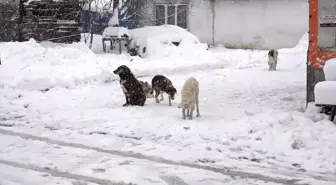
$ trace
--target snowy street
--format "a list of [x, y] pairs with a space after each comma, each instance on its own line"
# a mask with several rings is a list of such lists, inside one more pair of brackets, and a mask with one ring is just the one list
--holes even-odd
[[[242, 184], [261, 185], [292, 184], [333, 185], [336, 181], [336, 125], [328, 120], [327, 116], [320, 114], [313, 107], [305, 111], [306, 55], [307, 34], [296, 47], [279, 50], [279, 62], [277, 71], [268, 71], [266, 55], [267, 51], [234, 50], [222, 48], [214, 48], [208, 51], [186, 56], [173, 56], [161, 59], [155, 58], [148, 60], [124, 55], [104, 54], [96, 54], [86, 49], [80, 44], [65, 46], [40, 45], [36, 43], [14, 43], [0, 44], [0, 48], [4, 64], [0, 68], [0, 185], [35, 184], [128, 184], [189, 185]], [[148, 98], [144, 107], [123, 107], [125, 100], [117, 76], [112, 73], [120, 64], [126, 64], [140, 80], [151, 82], [152, 77], [157, 74], [164, 74], [172, 81], [178, 92], [172, 106], [168, 106], [168, 96], [164, 93], [164, 101], [157, 105], [154, 98]], [[200, 117], [192, 120], [182, 120], [181, 109], [176, 108], [180, 101], [181, 89], [184, 82], [190, 76], [196, 77], [200, 84]], [[24, 55], [18, 55], [19, 51], [25, 51]]]

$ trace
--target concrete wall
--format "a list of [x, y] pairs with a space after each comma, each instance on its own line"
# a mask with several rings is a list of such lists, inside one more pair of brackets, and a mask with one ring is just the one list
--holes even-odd
[[[304, 33], [308, 31], [308, 0], [214, 0], [192, 0], [189, 12], [189, 29], [194, 34], [203, 42], [210, 44], [222, 44], [228, 47], [249, 48], [278, 48], [291, 47], [295, 46]], [[214, 16], [214, 22], [212, 19]]]
[[209, 0], [192, 0], [189, 7], [188, 16], [188, 30], [198, 37], [200, 41], [205, 43], [212, 44], [214, 40], [213, 36], [215, 32], [214, 27], [214, 9], [213, 2]]

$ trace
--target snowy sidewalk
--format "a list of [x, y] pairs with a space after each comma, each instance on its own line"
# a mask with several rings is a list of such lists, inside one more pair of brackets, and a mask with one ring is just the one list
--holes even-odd
[[[197, 169], [197, 167], [192, 168], [181, 165], [170, 165], [163, 163], [152, 162], [152, 161], [124, 156], [114, 155], [94, 150], [82, 149], [78, 147], [68, 147], [55, 144], [48, 141], [46, 142], [21, 138], [16, 136], [11, 136], [0, 134], [1, 143], [0, 147], [5, 149], [0, 154], [0, 169], [5, 166], [13, 166], [8, 168], [15, 171], [21, 171], [26, 168], [21, 173], [31, 174], [45, 180], [41, 180], [50, 184], [53, 182], [59, 182], [63, 184], [66, 180], [70, 181], [85, 182], [89, 182], [95, 184], [104, 184], [108, 185], [125, 184], [131, 183], [135, 184], [182, 185], [224, 184], [230, 184], [243, 185], [247, 184], [256, 185], [277, 185], [273, 181], [289, 185], [294, 183], [287, 179], [281, 178], [271, 178], [259, 176], [248, 178], [232, 177], [234, 173], [226, 173], [232, 176], [222, 175], [227, 172], [216, 173], [209, 170]], [[11, 184], [6, 182], [12, 181], [20, 184], [20, 178], [14, 178], [4, 170], [0, 174], [1, 178], [0, 182], [4, 185]], [[258, 178], [262, 180], [255, 180]], [[24, 178], [22, 181], [26, 182]]]

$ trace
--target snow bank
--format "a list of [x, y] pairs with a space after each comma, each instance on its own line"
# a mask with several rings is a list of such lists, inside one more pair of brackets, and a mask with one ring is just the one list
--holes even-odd
[[[130, 30], [132, 40], [131, 47], [139, 47], [139, 52], [142, 57], [151, 59], [171, 56], [192, 55], [196, 55], [206, 53], [207, 49], [206, 44], [202, 44], [197, 37], [185, 30], [177, 26], [171, 25], [164, 25], [160, 26], [149, 26]], [[179, 44], [177, 47], [174, 43]]]
[[[131, 57], [127, 55], [116, 55], [112, 54], [98, 55], [94, 53], [83, 43], [64, 44], [46, 43], [36, 43], [33, 39], [27, 42], [0, 43], [0, 56], [2, 60], [2, 64], [0, 68], [0, 85], [4, 85], [16, 88], [20, 88], [34, 90], [45, 90], [55, 87], [72, 88], [78, 85], [91, 83], [106, 83], [120, 78], [112, 73], [114, 69], [123, 64], [129, 66], [136, 76], [153, 76], [159, 73], [164, 74], [185, 71], [189, 71], [202, 70], [225, 67], [228, 61], [222, 60], [218, 60], [209, 52], [205, 55], [188, 56], [181, 58], [181, 56], [173, 58], [170, 57], [157, 60], [144, 60], [138, 57]], [[93, 46], [96, 50], [101, 40], [98, 43], [93, 42]]]
[[304, 33], [303, 35], [296, 46], [293, 48], [296, 49], [307, 50], [308, 48], [309, 40], [309, 36], [308, 32]]
[[0, 69], [0, 84], [10, 86], [16, 88], [39, 89], [39, 90], [52, 88], [53, 87], [58, 86], [70, 88], [82, 83], [87, 83], [90, 81], [95, 81], [108, 80], [112, 73], [109, 69], [110, 67], [110, 62], [121, 64], [116, 56], [108, 61], [98, 61], [95, 54], [82, 43], [76, 43], [69, 45], [65, 45], [52, 47], [50, 46], [44, 47], [31, 39], [30, 41], [21, 43], [1, 43], [0, 46], [1, 56], [3, 64]]
[[336, 59], [329, 59], [331, 60], [327, 60], [323, 68], [323, 69], [325, 76], [326, 80], [329, 81], [336, 81]]

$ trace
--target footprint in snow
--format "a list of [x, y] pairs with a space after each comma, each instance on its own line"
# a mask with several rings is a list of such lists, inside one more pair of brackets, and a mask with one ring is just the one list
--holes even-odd
[[100, 168], [94, 168], [91, 170], [95, 173], [103, 173], [107, 170]]

